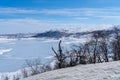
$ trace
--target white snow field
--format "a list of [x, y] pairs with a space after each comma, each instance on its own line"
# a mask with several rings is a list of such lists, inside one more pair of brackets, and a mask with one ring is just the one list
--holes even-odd
[[24, 80], [120, 80], [120, 61], [115, 61], [113, 62], [104, 63], [92, 64], [84, 65], [80, 65], [73, 67], [61, 69], [47, 72], [37, 75], [29, 77], [25, 79], [21, 79]]

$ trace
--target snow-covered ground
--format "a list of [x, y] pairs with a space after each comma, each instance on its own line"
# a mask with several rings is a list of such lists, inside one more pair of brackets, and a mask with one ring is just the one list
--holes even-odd
[[83, 65], [79, 65], [75, 67], [66, 68], [53, 71], [48, 72], [33, 76], [29, 77], [25, 79], [21, 79], [24, 80], [120, 80], [120, 61], [117, 61], [113, 62], [103, 63], [93, 64]]

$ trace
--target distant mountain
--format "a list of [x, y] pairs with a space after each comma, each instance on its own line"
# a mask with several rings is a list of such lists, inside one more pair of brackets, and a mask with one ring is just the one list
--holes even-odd
[[75, 38], [78, 38], [82, 36], [87, 35], [98, 32], [100, 32], [104, 34], [106, 36], [113, 34], [117, 31], [119, 31], [120, 33], [120, 27], [118, 27], [110, 29], [102, 30], [91, 31], [81, 32], [76, 31], [78, 32], [73, 31], [75, 32], [71, 32], [67, 30], [52, 30], [41, 33], [38, 33], [31, 37], [38, 38], [53, 38], [58, 39], [64, 37], [71, 37], [71, 36]]
[[27, 34], [23, 33], [18, 33], [16, 34], [0, 34], [0, 38], [9, 38], [7, 39], [12, 38], [29, 38], [37, 34], [33, 33], [25, 33]]
[[54, 31], [51, 30], [43, 33], [39, 33], [32, 37], [40, 37], [53, 38], [57, 38], [66, 37], [70, 35], [71, 34], [64, 31], [56, 31], [58, 30]]
[[72, 29], [68, 30], [62, 30], [64, 29], [56, 30], [51, 30], [40, 33], [29, 33], [23, 34], [25, 33], [11, 34], [0, 34], [0, 38], [51, 38], [58, 39], [64, 37], [68, 37], [79, 38], [85, 35], [91, 35], [93, 33], [100, 32], [104, 34], [106, 36], [111, 35], [109, 34], [113, 34], [117, 31], [119, 31], [120, 33], [120, 27], [112, 27], [114, 28], [100, 30], [88, 31], [80, 31], [79, 29], [77, 30], [74, 29], [70, 30]]

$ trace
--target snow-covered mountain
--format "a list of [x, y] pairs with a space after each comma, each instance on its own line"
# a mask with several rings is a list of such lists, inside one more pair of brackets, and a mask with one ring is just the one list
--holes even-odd
[[29, 77], [25, 79], [21, 79], [24, 80], [120, 80], [120, 61], [115, 61], [117, 62], [100, 63], [96, 64], [80, 65], [79, 65], [75, 67], [66, 68], [52, 71], [48, 72], [33, 76]]
[[[81, 36], [88, 35], [95, 32], [102, 32], [106, 34], [107, 35], [114, 33], [115, 33], [114, 28], [112, 27], [107, 28], [109, 27], [105, 28], [101, 28], [95, 29], [90, 28], [92, 29], [84, 29], [76, 28], [72, 28], [68, 29], [70, 28], [66, 29], [55, 29], [47, 31], [34, 33], [23, 33], [9, 34], [0, 34], [0, 38], [20, 38], [18, 39], [23, 38], [33, 38], [31, 37], [36, 38], [47, 38], [52, 39], [50, 38], [59, 39], [65, 37], [67, 37], [80, 38]], [[118, 25], [117, 28], [120, 28]]]
[[[79, 38], [85, 35], [89, 35], [95, 32], [101, 32], [105, 34], [107, 36], [112, 34], [116, 32], [116, 31], [113, 27], [111, 28], [107, 29], [109, 28], [105, 29], [91, 30], [84, 31], [80, 31], [79, 28], [77, 31], [76, 29], [74, 30], [75, 29], [71, 30], [67, 29], [69, 30], [65, 29], [67, 30], [62, 29], [58, 30], [54, 30], [46, 31], [42, 33], [38, 33], [31, 37], [38, 38], [52, 38], [59, 39], [64, 37], [68, 37]], [[116, 27], [117, 28], [120, 30], [119, 28], [120, 28], [120, 27]]]

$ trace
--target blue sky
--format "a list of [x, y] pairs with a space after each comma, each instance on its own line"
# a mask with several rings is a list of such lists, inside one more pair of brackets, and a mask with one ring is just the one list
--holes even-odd
[[108, 27], [114, 25], [119, 25], [120, 19], [120, 0], [0, 0], [0, 34], [9, 33], [22, 33], [35, 32], [39, 32], [51, 29], [66, 28], [81, 28], [88, 29], [99, 28], [103, 28]]

